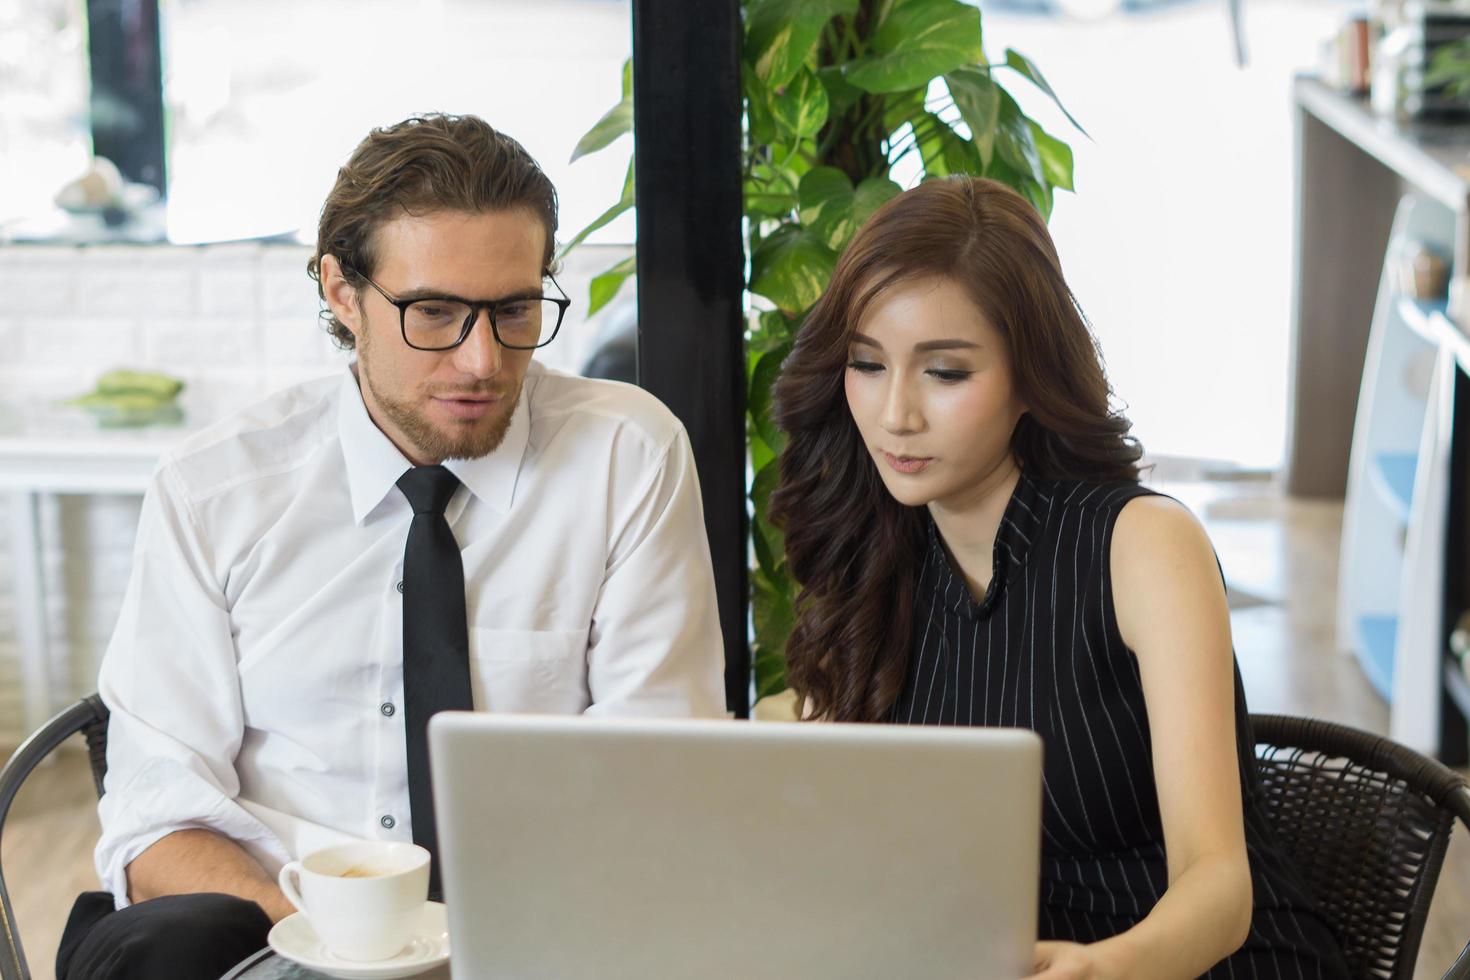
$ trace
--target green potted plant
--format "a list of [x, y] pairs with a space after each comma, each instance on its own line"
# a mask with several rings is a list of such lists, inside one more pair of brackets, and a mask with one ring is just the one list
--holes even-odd
[[[903, 189], [890, 177], [897, 167], [915, 171], [923, 179], [959, 173], [987, 176], [1013, 186], [1049, 217], [1057, 190], [1073, 190], [1072, 150], [1024, 113], [1003, 83], [1019, 79], [1057, 99], [1041, 72], [1026, 56], [1007, 48], [1002, 62], [989, 61], [983, 48], [980, 10], [959, 0], [743, 0], [742, 84], [746, 124], [743, 170], [751, 307], [746, 338], [748, 378], [747, 423], [751, 484], [753, 659], [757, 699], [785, 690], [784, 648], [793, 622], [797, 587], [787, 572], [781, 533], [767, 520], [769, 495], [778, 481], [776, 460], [784, 440], [770, 419], [772, 385], [804, 316], [826, 288], [839, 254], [866, 218]], [[579, 142], [572, 159], [603, 149], [633, 129], [631, 63], [623, 71], [622, 98]], [[637, 269], [630, 257], [592, 279], [589, 312], [605, 307]], [[632, 159], [619, 200], [566, 244], [563, 254], [636, 204]]]

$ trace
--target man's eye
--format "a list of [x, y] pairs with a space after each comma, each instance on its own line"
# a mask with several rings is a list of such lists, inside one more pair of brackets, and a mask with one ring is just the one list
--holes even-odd
[[446, 321], [454, 317], [457, 311], [452, 305], [432, 302], [416, 302], [409, 309], [409, 313], [412, 318], [422, 322], [431, 322]]

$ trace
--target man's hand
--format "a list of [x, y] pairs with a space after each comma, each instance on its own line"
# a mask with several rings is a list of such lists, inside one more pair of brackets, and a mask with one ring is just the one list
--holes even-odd
[[200, 829], [190, 829], [172, 833], [153, 844], [127, 866], [128, 899], [135, 903], [167, 895], [199, 893], [222, 893], [257, 902], [274, 924], [296, 911], [264, 868], [236, 842], [214, 832]]

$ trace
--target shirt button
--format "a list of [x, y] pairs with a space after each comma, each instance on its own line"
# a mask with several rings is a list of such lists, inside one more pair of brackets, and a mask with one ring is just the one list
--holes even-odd
[[392, 830], [396, 825], [396, 819], [391, 815], [384, 814], [380, 819], [380, 825], [385, 829]]
[[396, 591], [400, 594], [404, 594], [404, 584], [402, 580], [401, 580], [396, 583]]
[[394, 705], [391, 701], [386, 701], [381, 704], [379, 709], [382, 715], [390, 718], [394, 716], [396, 709]]

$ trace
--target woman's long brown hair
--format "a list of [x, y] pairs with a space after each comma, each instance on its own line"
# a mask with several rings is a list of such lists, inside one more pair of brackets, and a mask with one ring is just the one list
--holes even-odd
[[803, 701], [809, 718], [845, 721], [877, 721], [886, 718], [904, 683], [910, 650], [915, 585], [926, 540], [921, 509], [899, 504], [887, 491], [851, 417], [843, 388], [851, 337], [873, 299], [898, 283], [939, 275], [961, 284], [1008, 343], [1017, 393], [1026, 410], [1011, 436], [1010, 449], [1021, 468], [1036, 477], [1107, 482], [1137, 480], [1141, 446], [1129, 433], [1130, 421], [1110, 407], [1111, 394], [1094, 338], [1067, 284], [1045, 222], [1033, 206], [1005, 185], [986, 179], [957, 177], [927, 181], [889, 201], [861, 229], [839, 261], [829, 288], [802, 325], [775, 388], [775, 419], [789, 437], [780, 457], [780, 487], [772, 494], [771, 517], [784, 531], [788, 566], [799, 587], [796, 621], [786, 649], [787, 681]]

